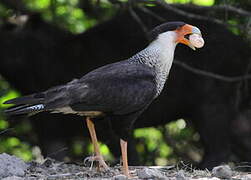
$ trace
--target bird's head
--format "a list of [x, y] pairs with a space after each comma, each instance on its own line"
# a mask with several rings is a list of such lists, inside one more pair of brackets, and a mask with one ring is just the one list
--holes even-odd
[[204, 43], [204, 41], [202, 37], [201, 32], [197, 27], [187, 24], [183, 22], [177, 21], [173, 21], [175, 22], [170, 22], [164, 23], [156, 27], [150, 32], [149, 36], [151, 41], [152, 41], [156, 39], [160, 37], [159, 36], [171, 31], [174, 35], [174, 43], [181, 43], [186, 45], [195, 50], [195, 48], [199, 48], [203, 47]]

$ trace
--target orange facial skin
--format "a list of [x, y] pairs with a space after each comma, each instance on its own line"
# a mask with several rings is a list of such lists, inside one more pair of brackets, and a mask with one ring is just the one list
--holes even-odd
[[193, 34], [197, 34], [201, 35], [201, 34], [200, 30], [196, 27], [188, 24], [185, 24], [185, 25], [174, 31], [177, 33], [177, 37], [176, 41], [177, 43], [181, 43], [186, 45], [193, 49], [194, 51], [195, 49], [195, 48], [188, 39], [185, 38], [185, 35]]

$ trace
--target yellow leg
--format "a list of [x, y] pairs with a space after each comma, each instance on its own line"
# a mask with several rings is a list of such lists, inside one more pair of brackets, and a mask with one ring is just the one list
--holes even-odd
[[120, 143], [122, 155], [123, 169], [124, 176], [125, 175], [128, 177], [130, 177], [128, 165], [127, 150], [127, 142], [121, 139], [120, 138]]
[[86, 119], [87, 125], [91, 138], [94, 148], [95, 156], [96, 154], [96, 159], [98, 160], [99, 164], [100, 167], [101, 165], [104, 169], [108, 169], [109, 168], [106, 164], [102, 156], [101, 155], [98, 143], [96, 134], [95, 129], [94, 123], [92, 121], [88, 116]]

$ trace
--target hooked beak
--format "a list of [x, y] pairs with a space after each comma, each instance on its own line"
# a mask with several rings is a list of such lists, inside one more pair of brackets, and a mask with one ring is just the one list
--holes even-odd
[[176, 30], [175, 31], [177, 34], [177, 38], [176, 42], [179, 43], [181, 43], [186, 45], [190, 47], [191, 49], [196, 50], [195, 46], [191, 43], [189, 39], [185, 38], [192, 34], [196, 34], [201, 36], [201, 32], [197, 27], [187, 24], [183, 26]]

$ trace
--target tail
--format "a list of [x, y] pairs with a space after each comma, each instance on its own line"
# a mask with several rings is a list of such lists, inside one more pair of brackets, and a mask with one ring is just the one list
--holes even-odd
[[37, 93], [39, 94], [34, 94], [22, 97], [12, 99], [4, 102], [3, 104], [13, 104], [16, 106], [10, 107], [11, 108], [5, 110], [5, 113], [10, 116], [17, 115], [26, 115], [24, 114], [32, 115], [42, 111], [46, 108], [45, 107], [43, 103], [44, 101], [44, 94], [42, 93]]

